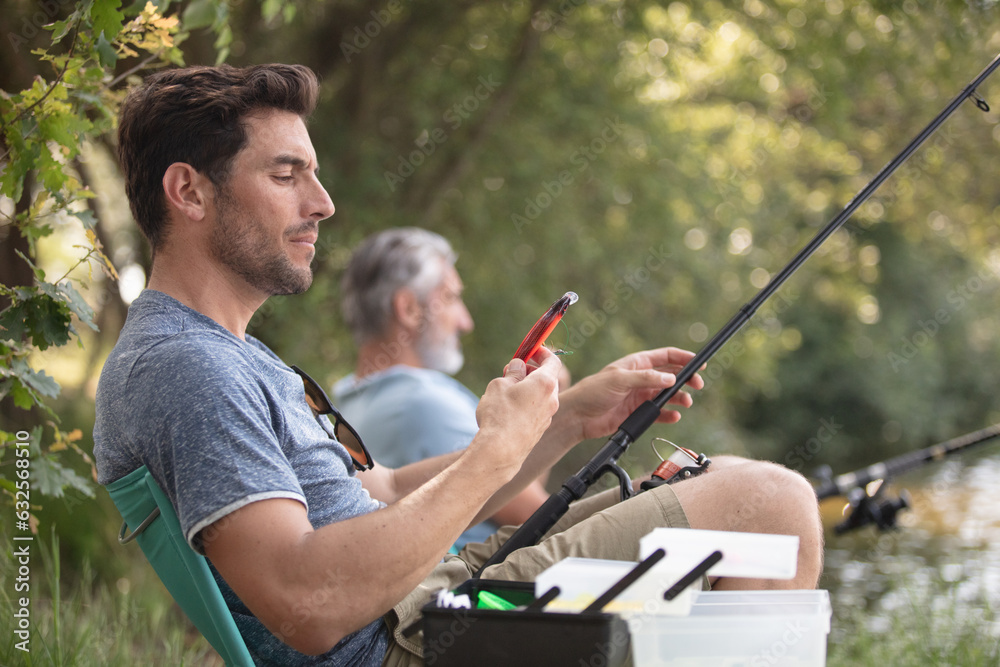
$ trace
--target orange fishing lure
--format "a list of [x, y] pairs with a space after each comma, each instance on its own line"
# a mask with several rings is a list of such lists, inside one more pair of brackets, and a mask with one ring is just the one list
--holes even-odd
[[569, 306], [578, 301], [578, 295], [571, 291], [566, 293], [552, 305], [532, 327], [516, 351], [514, 358], [527, 361], [536, 353], [557, 325], [562, 318]]

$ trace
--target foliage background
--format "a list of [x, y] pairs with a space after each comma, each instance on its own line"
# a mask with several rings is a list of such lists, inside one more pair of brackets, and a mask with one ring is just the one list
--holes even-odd
[[[338, 312], [338, 277], [351, 249], [367, 234], [391, 226], [415, 224], [440, 232], [454, 242], [477, 330], [465, 340], [468, 361], [459, 378], [477, 392], [499, 371], [534, 318], [567, 289], [582, 295], [566, 319], [567, 366], [577, 378], [628, 352], [665, 343], [697, 350], [1000, 51], [1000, 16], [993, 1], [868, 1], [623, 2], [596, 0], [477, 2], [215, 2], [153, 3], [166, 15], [181, 18], [174, 46], [94, 61], [111, 109], [138, 64], [284, 61], [308, 64], [322, 77], [322, 101], [309, 127], [338, 213], [321, 226], [314, 286], [303, 296], [272, 299], [254, 318], [251, 330], [285, 358], [330, 383], [351, 370], [354, 351]], [[678, 426], [650, 431], [710, 454], [728, 451], [777, 460], [808, 473], [821, 462], [845, 470], [1000, 421], [992, 370], [999, 357], [1000, 194], [994, 184], [1000, 129], [1000, 80], [995, 76], [978, 92], [995, 107], [985, 114], [969, 101], [774, 297], [705, 371], [709, 382]], [[0, 403], [1, 431], [44, 428], [45, 448], [78, 446], [85, 456], [65, 462], [86, 478], [96, 378], [150, 262], [130, 217], [114, 161], [111, 119], [92, 110], [65, 168], [86, 189], [81, 202], [47, 217], [48, 236], [8, 220], [29, 208], [46, 185], [37, 172], [26, 183], [27, 199], [0, 197], [0, 284], [11, 289], [39, 283], [18, 251], [51, 277], [68, 272], [80, 295], [73, 321], [81, 344], [34, 350], [28, 340], [10, 341], [64, 390], [41, 401], [59, 418], [16, 404], [8, 386]], [[66, 19], [74, 9], [118, 4], [6, 1], [0, 16], [0, 79], [6, 99], [57, 70], [31, 52], [52, 42], [42, 23]], [[56, 524], [75, 560], [104, 554], [116, 519], [105, 498], [89, 501], [73, 482], [66, 500], [35, 509], [43, 524]], [[553, 485], [578, 468], [599, 443], [584, 446], [551, 477]], [[626, 462], [637, 473], [655, 461], [644, 442], [633, 447]], [[102, 251], [121, 280], [98, 271]], [[136, 16], [144, 3], [125, 3], [121, 20]]]
[[[325, 80], [324, 105], [310, 127], [339, 213], [324, 226], [318, 284], [303, 298], [279, 299], [254, 322], [254, 331], [269, 343], [337, 379], [351, 366], [351, 347], [337, 316], [337, 277], [350, 247], [375, 229], [408, 223], [430, 227], [455, 241], [477, 330], [467, 341], [469, 363], [460, 377], [477, 391], [494, 375], [525, 327], [566, 288], [583, 297], [569, 317], [570, 370], [578, 377], [629, 351], [666, 343], [697, 349], [994, 56], [1000, 45], [993, 5], [960, 3], [831, 3], [590, 3], [429, 6], [406, 5], [384, 26], [370, 23], [385, 5], [302, 6], [291, 24], [306, 29], [295, 41], [266, 39], [271, 29], [259, 22], [240, 27], [246, 43], [267, 45], [247, 61], [290, 58], [313, 66]], [[997, 113], [983, 114], [970, 103], [792, 280], [709, 370], [710, 385], [673, 436], [707, 451], [734, 450], [797, 464], [788, 454], [817, 436], [825, 419], [839, 426], [835, 439], [809, 455], [840, 468], [979, 427], [1000, 417], [987, 367], [996, 356], [997, 196], [988, 186], [997, 140]], [[484, 78], [501, 84], [483, 101], [474, 97]], [[429, 153], [402, 183], [390, 178], [420, 160], [419, 147]], [[603, 145], [609, 121], [622, 132]], [[333, 53], [331, 35], [341, 35], [340, 54]], [[554, 194], [567, 171], [573, 181]], [[455, 104], [469, 111], [455, 123]]]

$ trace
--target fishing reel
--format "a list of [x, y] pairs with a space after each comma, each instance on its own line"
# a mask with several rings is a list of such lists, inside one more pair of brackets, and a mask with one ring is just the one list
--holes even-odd
[[[671, 484], [703, 474], [711, 464], [711, 460], [704, 454], [697, 454], [693, 451], [675, 444], [663, 438], [654, 438], [651, 443], [652, 448], [661, 462], [652, 474], [651, 478], [640, 485], [640, 490], [645, 491], [657, 487], [663, 484]], [[675, 449], [665, 460], [656, 447], [656, 441], [665, 442]]]
[[834, 531], [839, 535], [872, 523], [882, 532], [897, 529], [897, 513], [912, 506], [907, 490], [901, 490], [896, 498], [884, 492], [884, 480], [877, 480], [867, 485], [851, 489], [847, 495], [848, 504], [845, 508], [845, 520], [835, 526]]

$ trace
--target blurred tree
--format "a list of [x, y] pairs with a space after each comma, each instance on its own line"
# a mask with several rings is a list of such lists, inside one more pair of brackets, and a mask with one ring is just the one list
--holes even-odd
[[[252, 322], [252, 331], [290, 361], [319, 370], [329, 384], [353, 366], [353, 347], [338, 314], [339, 273], [360, 238], [390, 225], [419, 224], [441, 232], [455, 242], [477, 330], [468, 339], [463, 382], [481, 390], [509, 358], [528, 325], [567, 288], [582, 295], [554, 342], [576, 353], [563, 359], [578, 378], [626, 352], [666, 343], [695, 349], [707, 340], [1000, 50], [1000, 20], [994, 2], [745, 1], [740, 4], [582, 0], [435, 3], [423, 0], [259, 3], [182, 2], [175, 6], [196, 29], [181, 47], [186, 63], [213, 63], [221, 47], [234, 65], [269, 61], [304, 62], [323, 78], [322, 102], [310, 128], [338, 214], [321, 227], [316, 282], [304, 296], [271, 299]], [[1000, 417], [987, 370], [997, 357], [998, 195], [989, 184], [1000, 134], [997, 112], [983, 114], [970, 102], [760, 311], [706, 371], [710, 384], [669, 438], [709, 451], [744, 451], [807, 468], [822, 461], [846, 467], [982, 426]], [[980, 93], [998, 106], [1000, 83], [992, 79]], [[649, 468], [651, 451], [635, 447], [636, 468]], [[231, 32], [219, 29], [220, 13], [228, 9]]]
[[[455, 241], [478, 329], [469, 339], [464, 381], [480, 389], [509, 356], [523, 329], [566, 288], [582, 294], [559, 344], [577, 351], [565, 361], [578, 377], [629, 351], [665, 343], [697, 348], [747, 300], [989, 61], [1000, 46], [1000, 24], [993, 3], [748, 2], [734, 7], [721, 3], [518, 2], [496, 3], [350, 3], [302, 5], [290, 27], [297, 39], [266, 39], [277, 29], [257, 20], [248, 25], [237, 60], [292, 59], [308, 63], [324, 76], [325, 98], [311, 128], [339, 214], [322, 229], [324, 248], [316, 285], [305, 297], [277, 301], [255, 321], [255, 331], [271, 344], [327, 371], [328, 382], [349, 370], [352, 348], [337, 315], [337, 278], [351, 247], [364, 235], [388, 226], [419, 223]], [[998, 137], [996, 112], [984, 115], [970, 102], [774, 298], [707, 371], [711, 383], [686, 421], [669, 431], [710, 451], [729, 449], [784, 460], [833, 421], [839, 428], [807, 462], [854, 463], [982, 426], [1000, 415], [983, 367], [996, 356], [995, 265], [997, 194], [986, 187]], [[956, 310], [902, 365], [891, 357], [941, 308]], [[947, 295], [985, 270], [982, 286], [957, 309]]]
[[[150, 67], [182, 63], [178, 17], [164, 17], [153, 3], [137, 3], [123, 12], [117, 0], [90, 0], [66, 8], [60, 3], [18, 3], [20, 21], [5, 13], [4, 74], [0, 111], [0, 237], [3, 241], [0, 293], [0, 413], [4, 418], [0, 434], [7, 473], [0, 481], [5, 498], [15, 502], [19, 523], [39, 507], [39, 497], [62, 497], [68, 488], [92, 496], [89, 482], [64, 461], [63, 452], [73, 449], [87, 463], [90, 455], [77, 444], [83, 437], [81, 428], [63, 431], [52, 403], [61, 390], [54, 377], [39, 365], [39, 353], [80, 340], [77, 322], [96, 330], [94, 309], [81, 292], [90, 294], [107, 314], [110, 289], [95, 294], [93, 270], [103, 271], [110, 280], [118, 277], [101, 241], [107, 230], [99, 224], [90, 183], [92, 166], [84, 164], [82, 150], [100, 141], [112, 129], [126, 78]], [[39, 246], [58, 231], [71, 247], [59, 249], [65, 264], [54, 271], [40, 257]], [[200, 20], [201, 25], [213, 25], [222, 39], [226, 34], [224, 4], [201, 2], [215, 7], [217, 20]]]

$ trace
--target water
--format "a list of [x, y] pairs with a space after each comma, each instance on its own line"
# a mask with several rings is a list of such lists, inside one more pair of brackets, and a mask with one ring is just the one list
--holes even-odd
[[820, 586], [830, 591], [836, 616], [852, 610], [865, 609], [868, 626], [874, 632], [889, 632], [883, 612], [890, 612], [905, 605], [929, 604], [928, 614], [946, 609], [957, 618], [967, 614], [981, 615], [986, 608], [1000, 609], [1000, 490], [996, 487], [1000, 476], [1000, 453], [994, 445], [987, 450], [965, 453], [962, 458], [928, 465], [895, 481], [890, 488], [894, 492], [904, 489], [910, 493], [912, 507], [899, 515], [900, 530], [881, 534], [872, 527], [866, 527], [842, 536], [835, 535], [831, 529], [841, 518], [843, 499], [828, 499], [822, 507], [827, 533], [826, 566]]

